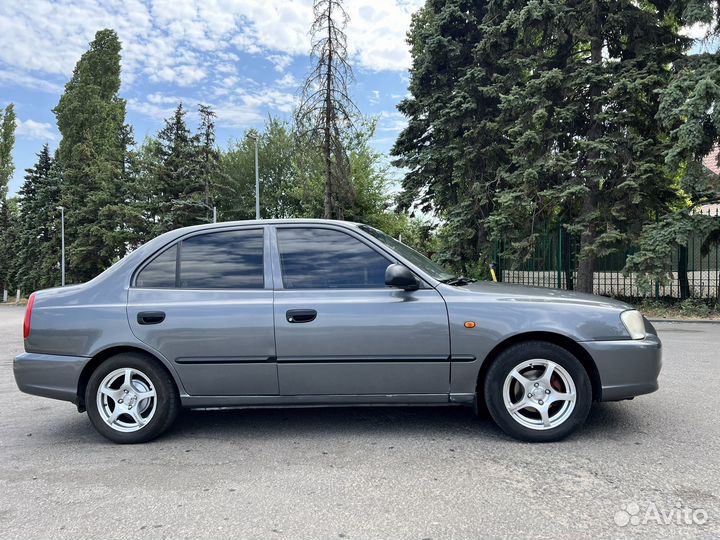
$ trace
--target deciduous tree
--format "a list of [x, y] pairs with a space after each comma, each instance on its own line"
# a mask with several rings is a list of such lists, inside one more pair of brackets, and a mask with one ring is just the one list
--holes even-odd
[[15, 141], [16, 119], [14, 111], [14, 106], [11, 102], [4, 109], [0, 108], [0, 293], [14, 285], [11, 274], [11, 266], [16, 255], [14, 251], [14, 238], [13, 223], [14, 216], [12, 203], [7, 199], [9, 182], [15, 170], [12, 155]]
[[120, 55], [121, 45], [114, 30], [98, 31], [88, 50], [76, 64], [72, 77], [65, 87], [65, 91], [54, 110], [62, 139], [59, 144], [58, 159], [62, 177], [62, 202], [66, 209], [67, 260], [69, 282], [88, 280], [109, 266], [125, 253], [127, 246], [122, 224], [117, 221], [113, 206], [122, 201], [123, 185], [127, 180], [124, 168], [127, 159], [128, 129], [125, 125], [126, 100], [119, 98], [120, 80]]

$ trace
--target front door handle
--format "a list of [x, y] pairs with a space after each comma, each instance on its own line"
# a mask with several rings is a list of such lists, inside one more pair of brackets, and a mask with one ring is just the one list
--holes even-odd
[[139, 312], [137, 316], [137, 320], [140, 325], [145, 325], [158, 324], [163, 322], [165, 318], [165, 313], [161, 311], [149, 311], [147, 312]]
[[317, 311], [310, 309], [298, 309], [294, 310], [290, 310], [286, 312], [286, 318], [289, 323], [305, 323], [313, 321], [317, 316]]

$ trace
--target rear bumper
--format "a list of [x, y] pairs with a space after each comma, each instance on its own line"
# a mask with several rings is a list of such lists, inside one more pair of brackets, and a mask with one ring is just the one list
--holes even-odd
[[642, 340], [598, 341], [580, 343], [594, 359], [599, 374], [602, 387], [600, 401], [615, 401], [653, 392], [658, 390], [658, 377], [662, 364], [662, 349], [660, 339], [655, 335], [650, 334]]
[[16, 384], [21, 391], [30, 394], [77, 403], [77, 395], [78, 383], [82, 370], [90, 359], [85, 357], [66, 356], [30, 353], [24, 353], [15, 358], [13, 368]]

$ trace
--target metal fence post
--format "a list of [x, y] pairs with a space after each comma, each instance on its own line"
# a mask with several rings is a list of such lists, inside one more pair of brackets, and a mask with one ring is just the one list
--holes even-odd
[[563, 252], [562, 237], [562, 224], [558, 222], [558, 236], [557, 263], [557, 288], [562, 290], [562, 281], [563, 263], [562, 256]]

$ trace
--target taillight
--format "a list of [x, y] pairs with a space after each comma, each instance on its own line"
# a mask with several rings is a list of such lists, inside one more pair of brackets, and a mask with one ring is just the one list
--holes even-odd
[[32, 293], [29, 298], [26, 309], [23, 328], [23, 336], [25, 340], [30, 336], [32, 312], [36, 293]]

